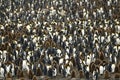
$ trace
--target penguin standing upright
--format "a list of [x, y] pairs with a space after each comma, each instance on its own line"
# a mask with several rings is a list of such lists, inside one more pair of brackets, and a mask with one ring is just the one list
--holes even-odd
[[22, 70], [26, 70], [29, 71], [29, 68], [27, 60], [23, 60], [22, 65]]
[[54, 66], [53, 71], [53, 77], [56, 77], [57, 75], [57, 70]]
[[91, 56], [87, 56], [86, 65], [88, 65], [89, 66], [91, 62], [90, 57]]
[[101, 75], [102, 75], [104, 71], [104, 67], [101, 65], [100, 64], [99, 70]]
[[2, 79], [5, 75], [4, 76], [5, 72], [5, 71], [3, 67], [0, 67], [0, 77], [2, 77]]
[[111, 67], [112, 73], [114, 73], [115, 69], [115, 64], [112, 64]]
[[98, 76], [99, 74], [96, 68], [94, 72], [93, 70], [93, 78], [94, 80], [98, 80]]
[[85, 75], [87, 80], [91, 79], [90, 78], [89, 74], [91, 74], [87, 71], [86, 70]]
[[53, 77], [53, 73], [52, 68], [49, 68], [48, 72], [48, 76], [52, 78]]

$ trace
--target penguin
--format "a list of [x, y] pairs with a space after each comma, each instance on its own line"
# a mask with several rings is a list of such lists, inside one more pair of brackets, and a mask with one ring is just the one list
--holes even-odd
[[52, 16], [56, 14], [56, 9], [55, 11], [54, 7], [51, 7], [50, 15]]
[[45, 64], [44, 67], [44, 72], [43, 70], [44, 75], [47, 75], [47, 68]]
[[76, 74], [74, 70], [71, 72], [71, 78], [75, 78], [76, 76]]
[[59, 73], [62, 74], [63, 68], [63, 64], [59, 64]]
[[3, 59], [4, 63], [6, 60], [6, 58], [7, 54], [6, 56], [7, 52], [5, 49], [2, 54]]
[[114, 73], [115, 71], [115, 66], [117, 65], [113, 64], [111, 66], [112, 71], [110, 72]]
[[98, 77], [99, 73], [96, 68], [93, 72], [93, 80], [98, 80]]
[[0, 66], [0, 77], [5, 77], [4, 73], [5, 75], [5, 71], [4, 68]]
[[58, 57], [61, 57], [61, 50], [59, 49], [57, 49], [57, 53]]
[[63, 10], [58, 11], [58, 14], [62, 15], [60, 16], [65, 16], [66, 12], [66, 11], [62, 9]]
[[104, 56], [103, 52], [99, 52], [99, 58], [102, 60], [104, 60]]
[[26, 70], [29, 71], [29, 65], [28, 67], [29, 63], [28, 64], [27, 60], [23, 60], [22, 63], [22, 70]]
[[7, 73], [10, 72], [11, 68], [11, 65], [6, 65], [6, 71]]
[[53, 74], [52, 67], [48, 69], [48, 76], [52, 78], [53, 76]]
[[12, 76], [15, 76], [15, 68], [13, 63], [12, 62], [11, 72]]
[[20, 73], [21, 75], [21, 70], [19, 69], [17, 69], [17, 70], [16, 74], [17, 72], [16, 77], [19, 78], [21, 77]]
[[34, 75], [31, 69], [30, 69], [28, 74], [28, 78], [31, 79], [32, 79]]
[[91, 56], [87, 56], [86, 65], [88, 65], [89, 66], [91, 62], [90, 57]]
[[93, 71], [94, 71], [96, 66], [94, 62], [91, 62], [89, 66], [90, 72], [93, 73]]
[[59, 61], [59, 65], [63, 63], [64, 63], [64, 58], [60, 58]]
[[38, 80], [36, 76], [34, 75], [32, 79], [33, 80]]
[[102, 75], [104, 71], [104, 68], [101, 64], [99, 67], [100, 74]]
[[80, 78], [84, 78], [85, 76], [84, 77], [84, 72], [81, 70], [80, 69], [79, 74]]
[[88, 64], [87, 66], [86, 64], [86, 69], [89, 73], [90, 71]]
[[[19, 77], [20, 79], [24, 79], [24, 77], [28, 76], [28, 74], [25, 74], [23, 71], [20, 71]], [[25, 76], [25, 75], [27, 75]], [[24, 75], [25, 74], [25, 75]]]
[[27, 25], [26, 28], [28, 31], [29, 33], [31, 29], [31, 26], [29, 25]]
[[37, 68], [36, 75], [37, 76], [42, 76], [42, 72], [40, 68]]
[[116, 45], [120, 45], [120, 38], [117, 38], [116, 41]]
[[28, 62], [30, 62], [30, 59], [31, 55], [32, 54], [28, 53], [27, 58]]
[[53, 71], [53, 77], [56, 77], [57, 75], [57, 70], [54, 66]]
[[90, 74], [87, 70], [85, 73], [85, 75], [87, 80], [89, 80], [90, 76]]
[[71, 35], [70, 34], [69, 38], [68, 38], [70, 43], [72, 43], [72, 41], [73, 39]]
[[65, 70], [66, 70], [66, 77], [70, 75], [71, 73], [71, 69], [69, 65], [68, 65]]
[[116, 73], [119, 73], [119, 67], [116, 63], [115, 68], [114, 72]]
[[69, 59], [69, 64], [72, 68], [73, 66], [76, 67], [76, 62], [74, 57], [72, 56], [70, 60]]
[[62, 68], [62, 71], [61, 71], [63, 75], [63, 77], [67, 77], [65, 68]]
[[10, 72], [9, 71], [6, 75], [6, 80], [12, 80], [12, 76]]
[[68, 60], [69, 58], [68, 54], [66, 52], [65, 56], [65, 60]]
[[104, 72], [104, 79], [109, 79], [110, 77], [110, 75], [108, 71], [106, 69]]
[[120, 78], [120, 74], [119, 73], [115, 73], [114, 76], [115, 79], [119, 79]]

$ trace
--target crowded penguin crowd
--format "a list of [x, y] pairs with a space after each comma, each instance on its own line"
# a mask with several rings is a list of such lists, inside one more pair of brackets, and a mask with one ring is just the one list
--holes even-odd
[[120, 0], [0, 0], [0, 80], [58, 80], [81, 80], [79, 79], [88, 80], [98, 80], [109, 79], [113, 80], [116, 79], [120, 79]]

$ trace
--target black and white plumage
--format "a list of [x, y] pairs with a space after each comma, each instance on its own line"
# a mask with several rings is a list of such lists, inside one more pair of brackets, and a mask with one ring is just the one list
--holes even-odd
[[14, 76], [15, 76], [15, 66], [12, 62], [11, 67], [11, 75]]
[[3, 67], [0, 67], [0, 77], [4, 78], [5, 76], [5, 71]]
[[[116, 67], [112, 64], [117, 64], [119, 61], [119, 55], [120, 49], [119, 45], [120, 41], [119, 37], [120, 35], [120, 25], [119, 27], [120, 22], [118, 18], [119, 18], [119, 0], [113, 0], [115, 1], [109, 0], [99, 1], [81, 0], [83, 1], [75, 0], [68, 0], [64, 1], [64, 0], [59, 1], [55, 0], [52, 1], [48, 0], [40, 0], [36, 1], [34, 0], [25, 2], [25, 0], [21, 1], [13, 1], [7, 2], [3, 0], [0, 0], [0, 36], [0, 54], [1, 66], [4, 70], [6, 74], [7, 73], [11, 71], [12, 75], [15, 75], [14, 71], [16, 71], [15, 66], [20, 67], [22, 71], [31, 69], [31, 65], [34, 73], [36, 72], [33, 66], [35, 64], [43, 71], [46, 76], [48, 72], [51, 73], [52, 71], [52, 75], [56, 76], [56, 70], [54, 70], [53, 65], [53, 59], [57, 62], [59, 67], [61, 67], [59, 71], [61, 75], [63, 73], [66, 77], [71, 74], [73, 74], [69, 72], [69, 68], [65, 64], [69, 65], [70, 69], [70, 70], [74, 67], [85, 72], [87, 70], [89, 74], [89, 67], [91, 62], [95, 62], [96, 66], [100, 65], [99, 69], [100, 73], [98, 74], [103, 74], [104, 69], [107, 65], [103, 63], [102, 65], [101, 63], [104, 59], [108, 59], [111, 63], [107, 62], [108, 65], [111, 64], [111, 72], [114, 72], [114, 67]], [[44, 47], [44, 44], [49, 38], [50, 40], [49, 46]], [[10, 69], [9, 64], [5, 65], [5, 63], [9, 60], [13, 63]], [[98, 53], [100, 49], [103, 54], [104, 58], [100, 58], [99, 54]], [[97, 58], [101, 59], [101, 62], [100, 61], [96, 62]], [[42, 66], [40, 62], [42, 62], [45, 67]], [[52, 42], [56, 44], [53, 46]], [[10, 39], [6, 40], [8, 36], [9, 38]], [[79, 52], [82, 52], [80, 56]], [[90, 56], [89, 53], [93, 53]], [[52, 66], [48, 68], [48, 65]], [[98, 6], [100, 5], [98, 4], [102, 5], [104, 6]], [[73, 59], [70, 58], [73, 57]], [[21, 5], [26, 5], [24, 6]], [[103, 5], [108, 5], [106, 6]], [[5, 18], [3, 17], [6, 16]], [[51, 72], [50, 70], [51, 67]]]
[[53, 77], [56, 77], [57, 75], [57, 70], [54, 66], [53, 71]]
[[11, 69], [11, 65], [7, 65], [5, 66], [6, 72], [7, 73], [9, 73]]
[[65, 70], [66, 72], [66, 76], [65, 74], [66, 77], [70, 75], [71, 74], [71, 70], [70, 66], [67, 66]]
[[105, 69], [102, 65], [100, 65], [99, 70], [101, 75], [102, 75]]
[[117, 65], [113, 64], [111, 66], [112, 73], [114, 73], [115, 69], [115, 66]]
[[29, 65], [28, 67], [29, 63], [28, 64], [27, 60], [23, 60], [22, 63], [22, 70], [26, 70], [29, 71]]
[[90, 56], [87, 56], [86, 63], [86, 65], [90, 65], [91, 61], [90, 57], [91, 58]]

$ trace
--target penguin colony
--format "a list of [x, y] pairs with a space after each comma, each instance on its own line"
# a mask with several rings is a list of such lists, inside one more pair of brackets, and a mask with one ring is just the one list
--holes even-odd
[[105, 79], [120, 79], [120, 0], [0, 0], [0, 79], [11, 80], [36, 80], [43, 79], [43, 80], [66, 79], [70, 80], [71, 79], [75, 80], [76, 79], [98, 80]]

